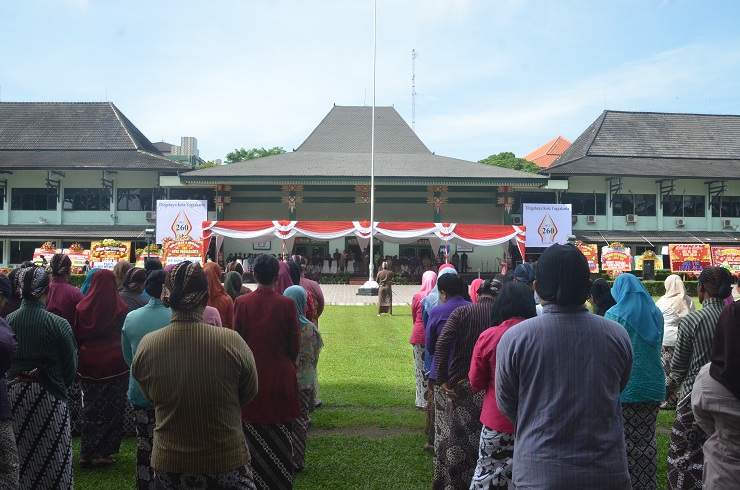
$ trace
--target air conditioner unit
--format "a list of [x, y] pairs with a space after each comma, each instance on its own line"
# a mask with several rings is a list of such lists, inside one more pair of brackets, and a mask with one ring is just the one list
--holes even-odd
[[523, 223], [522, 216], [520, 215], [512, 215], [512, 224], [515, 225], [522, 225]]
[[637, 223], [637, 215], [635, 214], [627, 214], [626, 217], [626, 222], [632, 224]]
[[685, 225], [686, 224], [684, 219], [677, 219], [676, 222], [676, 227], [684, 227]]
[[150, 222], [155, 222], [157, 214], [156, 211], [146, 211], [145, 219]]
[[732, 220], [727, 219], [723, 219], [722, 222], [722, 228], [732, 228], [733, 226], [732, 224]]
[[576, 215], [572, 215], [572, 224], [574, 224], [575, 225], [578, 221], [578, 216]]
[[596, 216], [594, 215], [587, 215], [587, 223], [590, 224], [595, 224], [596, 222]]

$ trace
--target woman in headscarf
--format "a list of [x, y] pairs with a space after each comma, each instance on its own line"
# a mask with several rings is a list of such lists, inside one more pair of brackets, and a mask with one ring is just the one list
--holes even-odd
[[123, 282], [126, 276], [126, 273], [134, 266], [127, 260], [119, 260], [113, 268], [113, 272], [116, 279], [116, 284], [119, 291], [123, 290]]
[[477, 296], [477, 292], [480, 286], [483, 282], [483, 279], [477, 278], [471, 282], [469, 289], [469, 294], [471, 298], [472, 304], [476, 304], [478, 300]]
[[293, 452], [296, 470], [301, 471], [304, 466], [307, 430], [310, 421], [309, 414], [314, 409], [315, 391], [314, 386], [316, 375], [316, 367], [318, 363], [320, 350], [323, 346], [323, 341], [320, 333], [314, 324], [309, 321], [303, 313], [306, 307], [307, 293], [302, 287], [296, 285], [288, 287], [283, 295], [295, 301], [301, 335], [301, 346], [296, 363], [297, 378], [301, 404], [301, 416], [294, 421], [293, 428]]
[[680, 396], [676, 411], [676, 417], [672, 426], [667, 468], [669, 489], [686, 488], [700, 488], [702, 484], [703, 452], [702, 448], [707, 436], [695, 419], [691, 407], [691, 395], [695, 379], [699, 371], [710, 359], [713, 335], [720, 315], [724, 307], [724, 299], [731, 294], [731, 276], [728, 270], [718, 266], [708, 266], [699, 274], [697, 290], [702, 309], [690, 313], [681, 319], [671, 365], [672, 376], [680, 388]]
[[[300, 263], [301, 261], [300, 256], [292, 256], [291, 260], [287, 262], [288, 267], [292, 284], [303, 287], [301, 284], [301, 270]], [[304, 312], [304, 314], [308, 321], [317, 326], [317, 309], [312, 295], [305, 287], [304, 289], [307, 294], [306, 306]]]
[[[6, 488], [10, 490], [17, 490], [19, 486], [18, 465], [19, 467], [18, 450], [13, 429], [12, 411], [7, 389], [0, 389], [0, 488]], [[0, 377], [4, 380], [6, 374], [13, 362], [18, 346], [15, 334], [4, 318], [0, 317]], [[0, 311], [2, 311], [8, 300], [12, 295], [12, 287], [10, 282], [4, 274], [0, 273]]]
[[149, 298], [142, 295], [145, 287], [145, 283], [147, 276], [146, 270], [141, 268], [134, 267], [127, 271], [119, 293], [121, 298], [126, 305], [129, 311], [133, 311], [144, 306], [149, 302]]
[[679, 396], [678, 386], [672, 378], [670, 366], [677, 338], [678, 327], [681, 319], [689, 313], [695, 311], [695, 306], [691, 297], [686, 292], [682, 279], [677, 274], [671, 274], [664, 281], [666, 292], [656, 303], [664, 318], [664, 333], [662, 345], [661, 357], [664, 369], [666, 382], [666, 399], [661, 403], [660, 408], [674, 410]]
[[[160, 298], [167, 273], [163, 270], [153, 270], [146, 279], [145, 287], [150, 299], [147, 305], [127, 315], [121, 331], [122, 348], [124, 360], [130, 368], [140, 343], [145, 335], [165, 327], [170, 324], [171, 316], [171, 309], [164, 306]], [[130, 375], [127, 395], [130, 403], [133, 407], [136, 422], [135, 427], [137, 440], [136, 463], [136, 479], [137, 489], [142, 490], [154, 489], [154, 475], [151, 465], [151, 455], [153, 444], [153, 435], [155, 424], [154, 406], [145, 398], [137, 381]]]
[[608, 310], [617, 303], [612, 295], [610, 284], [604, 279], [601, 278], [594, 280], [589, 291], [588, 301], [592, 306], [592, 312], [603, 317], [607, 310]]
[[720, 315], [713, 338], [710, 358], [711, 362], [702, 367], [696, 378], [691, 395], [692, 409], [698, 423], [708, 436], [703, 448], [704, 455], [703, 488], [721, 490], [737, 489], [740, 472], [740, 302], [734, 302], [725, 308]]
[[287, 262], [279, 261], [279, 271], [276, 285], [275, 286], [275, 292], [282, 295], [287, 288], [294, 284], [290, 273], [290, 268]]
[[511, 483], [515, 427], [499, 410], [496, 400], [495, 382], [496, 348], [504, 333], [510, 328], [526, 319], [536, 317], [536, 309], [534, 299], [529, 289], [525, 284], [517, 282], [507, 282], [501, 289], [496, 301], [496, 308], [501, 321], [498, 325], [494, 325], [481, 333], [474, 347], [469, 372], [470, 385], [473, 391], [478, 392], [485, 391], [480, 417], [480, 421], [483, 426], [480, 433], [478, 459], [471, 483], [470, 488], [484, 490], [507, 489]]
[[78, 305], [73, 330], [79, 349], [79, 361], [78, 372], [83, 398], [81, 437], [80, 464], [84, 466], [96, 462], [100, 465], [110, 465], [116, 461], [110, 457], [119, 452], [123, 429], [125, 401], [129, 370], [123, 358], [121, 342], [121, 330], [128, 308], [118, 294], [115, 275], [110, 270], [100, 269], [92, 277], [90, 290]]
[[27, 268], [18, 273], [23, 300], [20, 308], [6, 317], [17, 338], [18, 350], [6, 377], [13, 384], [9, 388], [9, 396], [12, 406], [13, 424], [20, 462], [20, 486], [25, 489], [73, 489], [72, 445], [67, 404], [67, 390], [74, 378], [77, 367], [77, 348], [70, 325], [66, 320], [45, 310], [45, 302], [48, 298], [49, 275], [41, 268]]
[[22, 300], [18, 277], [22, 269], [18, 268], [10, 271], [7, 277], [11, 286], [12, 294], [3, 308], [0, 313], [3, 317], [7, 317], [11, 313], [20, 308]]
[[50, 263], [50, 267], [53, 278], [49, 285], [49, 296], [46, 306], [46, 310], [63, 318], [68, 321], [71, 325], [74, 321], [76, 306], [84, 297], [79, 289], [69, 284], [68, 281], [71, 271], [71, 261], [67, 254], [54, 254], [51, 259]]
[[387, 262], [383, 262], [381, 268], [376, 277], [376, 281], [379, 285], [378, 296], [378, 316], [385, 312], [392, 316], [392, 287], [394, 275], [389, 269], [389, 266]]
[[437, 274], [433, 271], [426, 271], [422, 277], [422, 282], [420, 290], [412, 297], [412, 316], [413, 326], [410, 339], [410, 343], [413, 347], [413, 352], [415, 369], [416, 389], [415, 407], [425, 411], [427, 406], [426, 395], [428, 388], [428, 381], [424, 367], [425, 336], [422, 318], [422, 309], [421, 302], [432, 290], [436, 286], [437, 278]]
[[615, 280], [612, 293], [617, 303], [605, 313], [605, 317], [621, 324], [629, 334], [634, 354], [633, 370], [628, 383], [621, 396], [622, 407], [629, 473], [633, 489], [657, 489], [657, 442], [655, 433], [659, 404], [665, 398], [665, 386], [660, 356], [663, 334], [663, 317], [652, 298], [636, 276], [630, 274], [621, 274]]
[[437, 340], [445, 324], [454, 310], [459, 307], [471, 304], [467, 289], [462, 278], [456, 274], [439, 274], [437, 287], [440, 304], [432, 308], [425, 329], [425, 341], [426, 349], [431, 355], [431, 368], [429, 372], [430, 386], [434, 385], [434, 429], [435, 435], [434, 446], [435, 454], [439, 456], [438, 450], [440, 441], [446, 434], [448, 429], [445, 423], [445, 413], [448, 396], [442, 391], [442, 385], [436, 381], [436, 358], [435, 351]]
[[226, 273], [224, 277], [224, 288], [227, 294], [234, 300], [241, 295], [252, 291], [243, 286], [243, 282], [242, 275], [237, 271], [231, 271]]
[[93, 275], [98, 271], [102, 269], [100, 268], [96, 267], [91, 269], [87, 272], [86, 277], [81, 286], [80, 290], [83, 295], [86, 295], [90, 288]]
[[221, 320], [221, 325], [225, 328], [233, 329], [234, 302], [228, 294], [221, 282], [222, 271], [219, 265], [215, 261], [204, 264], [203, 269], [208, 280], [209, 292], [208, 306], [212, 306], [218, 310]]
[[[473, 392], [468, 375], [475, 345], [481, 333], [493, 325], [500, 324], [500, 314], [494, 302], [503, 287], [499, 278], [485, 280], [475, 293], [478, 298], [478, 303], [458, 307], [451, 312], [438, 337], [435, 348], [436, 370], [436, 383], [446, 398], [443, 427], [447, 429], [436, 435], [441, 437], [438, 443], [437, 459], [435, 463], [434, 488], [464, 488], [470, 485], [478, 455], [481, 411], [482, 412], [484, 392]], [[464, 282], [458, 277], [459, 281], [465, 290]]]

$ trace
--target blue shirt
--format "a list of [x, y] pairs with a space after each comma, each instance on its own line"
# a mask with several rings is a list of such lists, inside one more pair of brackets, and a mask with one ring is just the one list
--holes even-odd
[[[124, 360], [130, 368], [138, 346], [143, 337], [170, 324], [171, 310], [163, 305], [160, 299], [152, 298], [146, 305], [127, 314], [121, 332], [122, 347]], [[144, 396], [137, 382], [130, 373], [128, 397], [132, 404], [141, 408], [151, 408], [151, 404]]]
[[[427, 323], [425, 325], [425, 334], [426, 350], [432, 355], [429, 379], [436, 380], [436, 367], [435, 350], [437, 339], [441, 333], [443, 328], [451, 313], [457, 308], [461, 306], [472, 304], [460, 296], [454, 296], [445, 302], [433, 307], [430, 312]], [[455, 343], [450, 349], [450, 357], [454, 356]]]

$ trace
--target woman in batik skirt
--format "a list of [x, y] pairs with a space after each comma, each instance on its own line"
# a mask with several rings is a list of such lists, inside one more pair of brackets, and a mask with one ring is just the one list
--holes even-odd
[[526, 284], [518, 282], [509, 282], [502, 287], [495, 307], [502, 321], [481, 333], [474, 347], [469, 373], [470, 385], [474, 392], [485, 392], [480, 419], [482, 425], [479, 443], [478, 458], [470, 486], [474, 490], [506, 490], [512, 482], [514, 438], [515, 430], [514, 424], [499, 411], [497, 404], [495, 390], [496, 349], [503, 334], [515, 325], [527, 319], [536, 316], [536, 308], [533, 296]]
[[20, 488], [39, 490], [73, 489], [72, 450], [69, 416], [67, 405], [67, 391], [74, 378], [77, 366], [77, 348], [70, 325], [66, 320], [45, 310], [45, 303], [48, 297], [49, 277], [43, 268], [26, 268], [19, 273], [19, 284], [23, 300], [20, 308], [5, 318], [14, 331], [18, 342], [18, 350], [7, 376], [10, 381], [9, 394], [12, 407], [13, 424], [20, 463]]
[[261, 383], [256, 397], [242, 409], [243, 428], [250, 454], [256, 488], [263, 490], [283, 490], [292, 488], [295, 465], [293, 453], [293, 422], [302, 415], [296, 370], [296, 362], [301, 346], [299, 324], [296, 303], [274, 290], [281, 265], [273, 255], [262, 254], [254, 261], [253, 272], [259, 287], [250, 294], [239, 296], [235, 303], [234, 328], [247, 343], [253, 353], [259, 379], [269, 381]]
[[393, 273], [389, 270], [389, 266], [387, 262], [382, 262], [381, 269], [378, 273], [376, 279], [379, 285], [378, 298], [378, 317], [383, 313], [387, 313], [392, 316], [392, 295]]
[[119, 296], [114, 275], [110, 270], [100, 269], [92, 276], [90, 289], [77, 307], [73, 330], [79, 349], [78, 375], [80, 379], [83, 403], [82, 409], [80, 465], [84, 466], [92, 464], [109, 465], [116, 461], [110, 457], [119, 452], [122, 437], [129, 369], [123, 358], [121, 339], [121, 329], [129, 308]]
[[293, 422], [293, 448], [296, 470], [301, 471], [304, 466], [307, 432], [310, 421], [309, 414], [314, 409], [316, 368], [319, 357], [319, 353], [323, 345], [321, 334], [314, 324], [308, 321], [304, 314], [307, 298], [307, 293], [301, 286], [292, 286], [285, 289], [284, 296], [291, 298], [296, 304], [297, 313], [301, 332], [301, 346], [296, 363], [297, 376], [301, 405], [301, 416]]
[[634, 354], [633, 369], [628, 383], [621, 396], [628, 466], [633, 489], [657, 490], [657, 451], [656, 428], [659, 405], [665, 398], [664, 372], [661, 359], [661, 350], [664, 331], [663, 316], [650, 295], [640, 281], [633, 274], [622, 274], [615, 280], [612, 290], [612, 294], [617, 303], [605, 313], [605, 317], [621, 324], [629, 334]]

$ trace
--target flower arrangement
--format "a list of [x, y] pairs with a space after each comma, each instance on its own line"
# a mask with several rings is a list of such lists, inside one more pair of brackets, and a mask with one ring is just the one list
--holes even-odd
[[105, 239], [100, 242], [103, 246], [108, 247], [118, 247], [122, 245], [121, 241], [113, 239]]
[[69, 251], [72, 252], [76, 253], [80, 253], [84, 251], [84, 249], [78, 242], [74, 242], [69, 248]]
[[47, 252], [56, 252], [56, 247], [51, 241], [47, 241], [42, 244], [41, 249]]
[[136, 249], [136, 256], [138, 257], [144, 255], [154, 255], [158, 256], [162, 254], [162, 249], [155, 244], [151, 244], [145, 247]]
[[653, 250], [646, 250], [641, 256], [643, 260], [653, 260], [657, 259], [657, 256]]
[[623, 249], [625, 248], [623, 244], [620, 242], [616, 241], [609, 244], [609, 248], [618, 249]]

